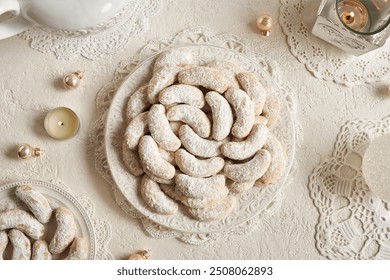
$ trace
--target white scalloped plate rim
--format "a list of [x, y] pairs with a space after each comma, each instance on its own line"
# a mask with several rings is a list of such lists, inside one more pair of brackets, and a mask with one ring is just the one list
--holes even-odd
[[12, 199], [8, 193], [11, 189], [21, 185], [28, 185], [34, 187], [38, 187], [40, 192], [44, 195], [52, 196], [54, 198], [59, 201], [65, 206], [71, 209], [77, 221], [80, 230], [84, 238], [88, 235], [89, 245], [89, 259], [91, 260], [95, 259], [96, 253], [96, 238], [92, 221], [85, 210], [75, 197], [68, 192], [61, 188], [51, 183], [43, 181], [35, 180], [28, 180], [24, 181], [14, 181], [10, 182], [0, 185], [0, 201], [7, 198]]
[[[282, 92], [266, 71], [260, 67], [257, 63], [243, 54], [232, 50], [217, 46], [204, 44], [194, 44], [175, 47], [175, 49], [188, 48], [195, 55], [203, 50], [216, 52], [221, 56], [230, 55], [229, 59], [236, 58], [233, 62], [239, 65], [245, 70], [251, 69], [256, 70], [256, 74], [280, 96], [282, 111], [281, 118], [273, 131], [281, 131], [288, 140], [285, 144], [287, 156], [287, 162], [284, 173], [281, 179], [275, 183], [264, 188], [255, 188], [236, 196], [236, 204], [233, 210], [228, 216], [221, 220], [210, 222], [201, 222], [190, 218], [181, 210], [174, 215], [168, 216], [154, 213], [144, 204], [138, 193], [137, 186], [140, 179], [135, 177], [128, 172], [122, 161], [122, 153], [117, 150], [119, 146], [121, 150], [123, 128], [123, 114], [127, 99], [136, 89], [150, 79], [152, 65], [158, 55], [170, 48], [165, 49], [139, 63], [125, 79], [115, 94], [108, 110], [104, 134], [106, 158], [113, 180], [128, 202], [143, 215], [154, 222], [167, 228], [186, 233], [208, 234], [216, 232], [227, 231], [242, 224], [258, 214], [269, 205], [282, 187], [286, 180], [292, 165], [295, 151], [295, 136], [294, 125], [288, 105]], [[248, 202], [251, 196], [258, 198], [261, 193], [266, 200], [252, 200]], [[217, 59], [218, 56], [211, 56], [209, 61]], [[119, 136], [120, 143], [116, 143]], [[206, 58], [201, 58], [202, 63]]]

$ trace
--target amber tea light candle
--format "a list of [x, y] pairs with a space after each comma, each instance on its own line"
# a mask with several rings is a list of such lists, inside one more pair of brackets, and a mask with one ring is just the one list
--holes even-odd
[[63, 140], [68, 139], [76, 135], [78, 131], [80, 126], [80, 122], [78, 117], [75, 112], [68, 108], [64, 107], [59, 107], [52, 110], [46, 115], [44, 123], [45, 128], [48, 134], [53, 138], [59, 140]]

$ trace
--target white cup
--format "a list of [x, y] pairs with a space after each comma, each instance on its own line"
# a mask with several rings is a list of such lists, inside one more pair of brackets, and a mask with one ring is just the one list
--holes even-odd
[[8, 38], [21, 32], [33, 25], [45, 26], [50, 28], [59, 30], [80, 31], [86, 30], [95, 27], [111, 18], [120, 11], [126, 3], [126, 0], [0, 0], [0, 16], [7, 12], [16, 16], [0, 21], [0, 39]]

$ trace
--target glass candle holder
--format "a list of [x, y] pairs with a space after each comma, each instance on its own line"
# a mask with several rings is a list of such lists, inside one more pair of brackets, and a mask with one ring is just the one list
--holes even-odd
[[360, 55], [368, 52], [383, 46], [390, 34], [390, 0], [324, 0], [321, 4], [315, 24], [313, 28], [312, 33], [318, 37], [354, 55]]

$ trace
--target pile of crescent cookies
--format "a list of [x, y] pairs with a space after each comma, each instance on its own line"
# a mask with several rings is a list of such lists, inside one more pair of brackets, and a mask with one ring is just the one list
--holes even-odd
[[233, 210], [237, 195], [254, 187], [263, 187], [275, 182], [283, 175], [286, 163], [286, 155], [284, 146], [271, 132], [271, 128], [277, 123], [281, 108], [278, 96], [274, 93], [268, 92], [255, 74], [245, 71], [235, 64], [228, 61], [211, 61], [201, 65], [195, 64], [191, 53], [184, 48], [166, 51], [159, 55], [155, 61], [151, 80], [133, 92], [129, 98], [126, 108], [127, 125], [122, 148], [123, 162], [131, 174], [140, 178], [139, 193], [149, 209], [157, 214], [170, 215], [176, 214], [180, 206], [188, 216], [195, 220], [208, 222], [223, 219]]
[[[3, 260], [3, 255], [9, 243], [12, 245], [12, 260], [51, 260], [55, 256], [63, 253], [69, 248], [68, 256], [64, 259], [71, 260], [83, 260], [88, 258], [88, 243], [83, 237], [76, 237], [76, 222], [73, 213], [67, 207], [58, 207], [53, 211], [48, 201], [43, 194], [29, 186], [23, 185], [15, 188], [15, 196], [25, 204], [29, 211], [18, 209], [10, 209], [0, 212], [0, 260]], [[47, 225], [51, 219], [53, 212], [56, 220], [56, 229], [53, 237], [49, 243], [44, 239], [47, 232]]]

